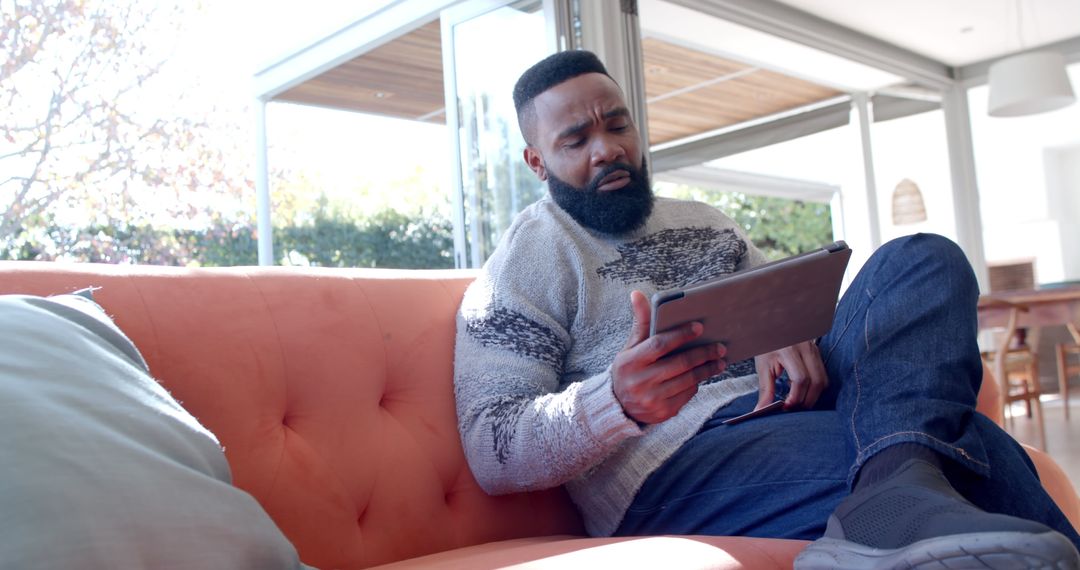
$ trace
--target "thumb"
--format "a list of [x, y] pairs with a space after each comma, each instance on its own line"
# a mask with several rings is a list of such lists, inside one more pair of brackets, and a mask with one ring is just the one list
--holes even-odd
[[649, 335], [651, 319], [651, 308], [648, 300], [644, 294], [640, 291], [635, 290], [631, 292], [631, 304], [634, 321], [630, 334], [624, 349], [628, 349], [644, 341]]

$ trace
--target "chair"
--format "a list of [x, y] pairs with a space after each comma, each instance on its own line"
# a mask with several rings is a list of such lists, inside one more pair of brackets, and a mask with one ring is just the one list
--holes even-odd
[[1069, 419], [1070, 402], [1069, 397], [1069, 377], [1075, 375], [1080, 376], [1080, 334], [1075, 325], [1069, 325], [1069, 330], [1075, 340], [1075, 343], [1060, 343], [1056, 345], [1057, 366], [1058, 372], [1059, 392], [1063, 401], [1065, 419]]
[[[1041, 394], [1038, 371], [1038, 358], [1029, 347], [1025, 346], [1021, 348], [1013, 348], [1007, 351], [1005, 358], [1005, 368], [1008, 376], [1009, 390], [1004, 396], [1006, 406], [1014, 402], [1025, 402], [1026, 417], [1033, 418], [1032, 401], [1038, 401]], [[1011, 424], [1013, 418], [1012, 413], [1007, 418]]]
[[[994, 350], [983, 353], [984, 361], [992, 367], [997, 351], [1003, 351], [1005, 376], [999, 380], [1001, 385], [1007, 425], [1014, 425], [1014, 419], [1011, 413], [1011, 403], [1024, 401], [1027, 417], [1036, 421], [1039, 434], [1039, 447], [1045, 451], [1046, 445], [1044, 414], [1042, 409], [1037, 346], [1040, 332], [1038, 328], [1027, 329], [1016, 327], [1021, 312], [1027, 312], [1027, 307], [1013, 304], [1008, 331], [1015, 331], [1011, 338], [1005, 339], [1003, 330], [996, 334], [993, 343]], [[1014, 290], [1035, 289], [1034, 261], [1029, 260], [993, 265], [989, 267], [990, 289], [991, 293]]]
[[[997, 353], [1002, 351], [1003, 357], [1004, 377], [999, 380], [1001, 387], [1004, 415], [1007, 427], [1015, 424], [1014, 416], [1011, 412], [1013, 402], [1025, 402], [1026, 416], [1037, 422], [1040, 449], [1046, 451], [1046, 440], [1044, 415], [1041, 403], [1041, 389], [1039, 379], [1038, 356], [1031, 346], [1037, 346], [1038, 329], [1034, 329], [1034, 335], [1014, 334], [1009, 342], [1004, 339], [1005, 331], [997, 331], [994, 336], [994, 351], [986, 351], [982, 353], [984, 364], [993, 370]], [[1026, 307], [1015, 305], [1012, 309], [1009, 326], [1006, 330], [1015, 330], [1015, 325], [1021, 312], [1026, 311]], [[1016, 333], [1023, 333], [1023, 329], [1018, 329]]]

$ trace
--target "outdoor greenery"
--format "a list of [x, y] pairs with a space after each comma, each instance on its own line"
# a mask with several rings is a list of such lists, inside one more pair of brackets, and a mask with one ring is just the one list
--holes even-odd
[[361, 218], [349, 218], [339, 213], [319, 212], [312, 224], [287, 226], [274, 229], [274, 247], [285, 253], [289, 262], [325, 266], [352, 267], [424, 268], [454, 268], [452, 228], [451, 222], [435, 214], [429, 215], [422, 212], [410, 215], [391, 210], [385, 210], [370, 216]]
[[[3, 3], [0, 38], [4, 61], [0, 70], [0, 250], [0, 259], [218, 266], [251, 265], [257, 262], [252, 128], [247, 107], [193, 107], [185, 103], [188, 91], [204, 87], [198, 77], [179, 76], [169, 68], [170, 49], [181, 29], [204, 9], [204, 4], [147, 0], [13, 0]], [[282, 264], [361, 267], [440, 268], [453, 267], [453, 239], [446, 190], [430, 187], [417, 172], [402, 172], [399, 181], [379, 188], [358, 180], [354, 186], [333, 188], [335, 199], [326, 198], [329, 189], [316, 175], [279, 168], [271, 172], [275, 259]], [[828, 206], [675, 187], [673, 194], [715, 204], [739, 222], [766, 254], [775, 257], [809, 249], [831, 240]], [[470, 234], [487, 253], [515, 213], [544, 191], [521, 161], [498, 156], [508, 167], [482, 169], [476, 184], [497, 189], [471, 203]], [[424, 193], [425, 199], [402, 207], [369, 204], [364, 211], [348, 198]], [[496, 130], [509, 140], [511, 126], [501, 123]]]
[[659, 194], [675, 198], [694, 200], [710, 204], [718, 208], [744, 228], [752, 242], [770, 259], [777, 259], [811, 250], [833, 241], [831, 214], [829, 204], [793, 200], [764, 196], [753, 196], [735, 192], [716, 192], [680, 185], [662, 184], [657, 185]]
[[[254, 221], [240, 225], [217, 217], [207, 228], [197, 230], [157, 228], [149, 225], [131, 225], [122, 222], [76, 229], [62, 228], [54, 223], [36, 228], [37, 238], [8, 240], [7, 249], [0, 253], [0, 259], [31, 260], [65, 259], [90, 262], [174, 265], [227, 266], [257, 264], [257, 241]], [[452, 228], [449, 221], [437, 215], [412, 216], [392, 210], [384, 210], [371, 216], [355, 219], [336, 213], [319, 213], [312, 223], [278, 226], [272, 229], [277, 256], [283, 264], [347, 267], [422, 268], [453, 268], [453, 249]], [[63, 256], [52, 255], [49, 251], [61, 251]]]

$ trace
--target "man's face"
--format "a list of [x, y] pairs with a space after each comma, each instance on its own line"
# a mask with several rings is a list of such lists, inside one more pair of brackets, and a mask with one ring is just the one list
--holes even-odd
[[[638, 228], [651, 211], [652, 197], [638, 134], [620, 91], [613, 80], [603, 74], [589, 73], [568, 80], [538, 95], [533, 101], [533, 118], [529, 145], [525, 151], [525, 160], [540, 179], [548, 182], [554, 199], [583, 225], [608, 233], [620, 233]], [[612, 208], [609, 213], [594, 210]]]
[[[555, 202], [582, 226], [607, 234], [618, 235], [638, 229], [645, 223], [652, 210], [654, 198], [648, 179], [647, 168], [636, 169], [625, 163], [612, 163], [608, 168], [600, 172], [586, 188], [575, 187], [562, 180], [549, 170], [548, 181], [549, 190]], [[629, 172], [630, 182], [618, 190], [602, 191], [597, 189], [610, 173], [620, 169]]]

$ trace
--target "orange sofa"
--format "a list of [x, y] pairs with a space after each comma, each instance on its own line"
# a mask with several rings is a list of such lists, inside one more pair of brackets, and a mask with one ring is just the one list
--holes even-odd
[[[582, 537], [582, 524], [563, 489], [498, 497], [488, 496], [477, 486], [465, 462], [456, 427], [452, 383], [454, 316], [471, 272], [266, 268], [196, 269], [0, 261], [0, 293], [51, 295], [97, 285], [96, 299], [140, 348], [154, 376], [195, 416], [220, 438], [237, 484], [256, 498], [297, 548], [304, 562], [322, 569], [393, 568], [583, 567], [666, 568], [790, 568], [804, 541], [697, 536], [600, 539]], [[1075, 526], [1080, 522], [1080, 499], [1062, 471], [1045, 454], [1030, 450], [1046, 486]], [[994, 382], [984, 382], [979, 407], [1000, 420], [1001, 405]]]

